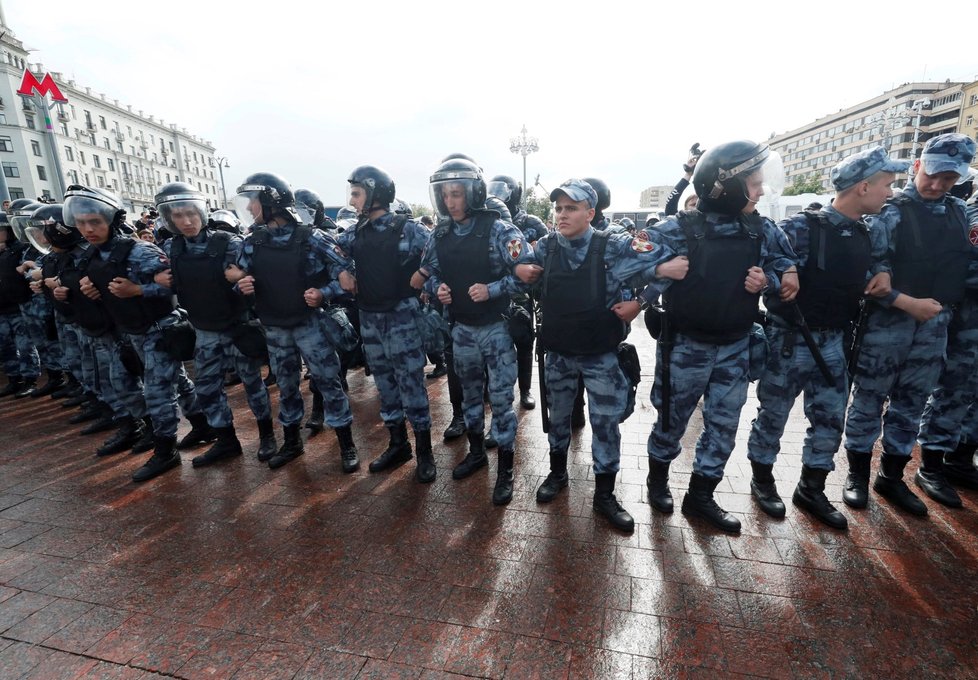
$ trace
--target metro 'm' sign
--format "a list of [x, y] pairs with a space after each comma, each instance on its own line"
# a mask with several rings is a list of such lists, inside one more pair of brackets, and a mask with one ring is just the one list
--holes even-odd
[[54, 102], [66, 103], [68, 100], [60, 91], [50, 74], [45, 74], [40, 83], [37, 79], [29, 70], [25, 69], [21, 85], [17, 92], [18, 95], [33, 96], [35, 92], [43, 97], [50, 93]]

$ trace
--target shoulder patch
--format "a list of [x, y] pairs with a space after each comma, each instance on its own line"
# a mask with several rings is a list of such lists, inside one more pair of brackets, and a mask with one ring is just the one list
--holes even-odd
[[647, 231], [643, 230], [639, 230], [636, 236], [637, 240], [645, 241], [649, 241], [650, 237]]
[[653, 243], [640, 237], [632, 238], [631, 245], [632, 250], [641, 253], [649, 252], [653, 251], [655, 247]]
[[519, 256], [522, 251], [522, 241], [519, 239], [511, 239], [507, 245], [507, 249], [512, 259], [514, 260], [518, 259]]
[[969, 240], [972, 246], [978, 246], [978, 225], [970, 227], [969, 236]]

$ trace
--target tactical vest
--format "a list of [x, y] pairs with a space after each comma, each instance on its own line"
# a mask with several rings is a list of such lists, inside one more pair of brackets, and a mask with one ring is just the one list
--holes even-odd
[[172, 296], [146, 298], [141, 296], [126, 298], [117, 297], [110, 292], [108, 285], [116, 277], [127, 278], [127, 264], [128, 258], [137, 241], [131, 238], [119, 238], [113, 246], [108, 259], [103, 261], [98, 254], [98, 248], [91, 248], [87, 256], [87, 275], [101, 295], [101, 300], [119, 329], [124, 333], [140, 335], [146, 333], [154, 324], [174, 311], [175, 307]]
[[734, 234], [717, 234], [716, 229], [720, 218], [729, 221], [729, 217], [692, 211], [678, 212], [677, 219], [685, 234], [688, 250], [689, 268], [684, 280], [673, 282], [663, 296], [671, 324], [676, 331], [698, 341], [716, 344], [728, 344], [746, 338], [757, 316], [759, 295], [745, 291], [744, 281], [750, 268], [759, 264], [763, 235], [762, 225], [758, 217], [743, 215], [737, 216], [741, 228]]
[[362, 310], [372, 312], [383, 312], [392, 310], [400, 300], [417, 296], [417, 292], [410, 285], [410, 278], [420, 265], [420, 255], [414, 256], [402, 264], [399, 247], [407, 220], [405, 215], [396, 215], [387, 229], [380, 230], [370, 227], [368, 222], [358, 226], [351, 254], [356, 264], [357, 280], [357, 305]]
[[[80, 283], [81, 279], [88, 275], [85, 270], [88, 263], [88, 257], [84, 255], [77, 265], [73, 256], [68, 260], [59, 275], [62, 286], [69, 289], [68, 304], [73, 311], [75, 321], [85, 334], [95, 338], [113, 331], [114, 324], [112, 319], [102, 302], [90, 299], [81, 292]], [[96, 250], [93, 246], [89, 250]]]
[[18, 273], [16, 269], [21, 263], [22, 255], [26, 249], [26, 245], [18, 242], [12, 242], [0, 253], [0, 313], [10, 313], [19, 312], [19, 305], [30, 300], [32, 293], [28, 282], [22, 274]]
[[41, 268], [42, 274], [42, 292], [51, 303], [56, 314], [65, 322], [74, 322], [75, 318], [74, 308], [66, 301], [59, 301], [54, 297], [53, 290], [44, 285], [43, 281], [49, 278], [58, 278], [63, 270], [69, 265], [72, 259], [70, 252], [56, 252], [52, 251], [45, 258]]
[[934, 215], [920, 202], [902, 195], [888, 201], [899, 208], [901, 218], [896, 230], [897, 248], [891, 261], [892, 271], [892, 287], [913, 297], [935, 299], [943, 304], [957, 303], [963, 299], [971, 252], [964, 212], [956, 202], [945, 199], [947, 216]]
[[294, 327], [300, 325], [312, 316], [315, 310], [306, 304], [304, 294], [309, 287], [321, 287], [328, 279], [328, 272], [324, 271], [317, 275], [314, 282], [306, 274], [306, 261], [313, 229], [306, 225], [296, 225], [288, 241], [283, 244], [271, 243], [271, 235], [267, 227], [257, 227], [250, 238], [253, 249], [253, 254], [250, 272], [255, 277], [255, 309], [262, 323], [267, 326], [284, 327]]
[[539, 340], [544, 349], [572, 356], [603, 354], [614, 351], [625, 336], [625, 325], [607, 306], [605, 253], [609, 236], [607, 232], [593, 231], [585, 261], [577, 269], [564, 271], [558, 265], [558, 245], [554, 239], [550, 241], [544, 264], [541, 301], [542, 321], [539, 332]]
[[483, 326], [501, 320], [509, 305], [509, 296], [503, 296], [483, 302], [473, 302], [468, 293], [469, 288], [476, 283], [487, 284], [493, 280], [491, 269], [490, 252], [492, 245], [490, 238], [491, 227], [495, 222], [495, 214], [480, 213], [472, 217], [474, 224], [471, 232], [465, 236], [458, 236], [449, 228], [442, 234], [436, 237], [435, 245], [442, 279], [452, 291], [451, 313], [455, 321], [468, 325]]
[[807, 262], [800, 271], [799, 280], [800, 287], [797, 302], [808, 325], [812, 328], [846, 329], [859, 312], [859, 302], [865, 289], [867, 272], [871, 264], [871, 244], [868, 229], [864, 223], [859, 222], [852, 226], [850, 236], [841, 236], [838, 228], [830, 224], [825, 214], [818, 211], [805, 211], [809, 229], [809, 250]]
[[170, 257], [174, 286], [181, 306], [187, 311], [191, 324], [196, 328], [209, 331], [224, 331], [240, 320], [245, 310], [245, 299], [233, 290], [233, 286], [224, 277], [224, 263], [230, 240], [230, 235], [220, 231], [208, 231], [205, 249], [200, 253], [189, 253], [185, 237], [177, 235], [172, 240]]

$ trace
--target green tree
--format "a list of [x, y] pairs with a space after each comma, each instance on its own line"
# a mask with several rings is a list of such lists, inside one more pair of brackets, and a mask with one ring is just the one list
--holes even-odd
[[420, 203], [410, 203], [409, 205], [412, 211], [413, 217], [416, 219], [426, 215], [433, 217], [433, 211], [431, 205]]
[[536, 194], [537, 187], [531, 187], [526, 194], [525, 209], [528, 214], [534, 215], [546, 223], [549, 221], [552, 215], [552, 205], [548, 197], [544, 196], [538, 197]]
[[788, 196], [792, 196], [807, 193], [812, 193], [817, 194], [822, 193], [823, 189], [822, 182], [817, 173], [813, 174], [799, 175], [794, 178], [791, 185], [784, 190], [783, 195]]

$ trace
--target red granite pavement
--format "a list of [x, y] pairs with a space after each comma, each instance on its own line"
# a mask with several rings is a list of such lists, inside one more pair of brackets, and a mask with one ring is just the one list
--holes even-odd
[[[867, 512], [841, 507], [844, 454], [826, 492], [850, 520], [848, 534], [825, 529], [790, 506], [784, 521], [768, 519], [752, 505], [744, 440], [756, 407], [753, 397], [744, 410], [740, 438], [719, 491], [719, 502], [739, 516], [745, 528], [741, 537], [721, 535], [680, 515], [656, 516], [645, 501], [645, 440], [654, 416], [648, 402], [651, 368], [649, 359], [636, 413], [625, 424], [619, 496], [638, 523], [633, 536], [620, 535], [592, 515], [588, 429], [574, 435], [570, 490], [549, 506], [537, 506], [533, 493], [547, 471], [547, 446], [538, 411], [520, 412], [517, 485], [512, 505], [496, 509], [490, 501], [495, 465], [460, 483], [450, 479], [450, 468], [464, 453], [464, 440], [436, 445], [439, 479], [426, 487], [413, 482], [413, 463], [389, 474], [342, 474], [335, 438], [329, 431], [306, 441], [306, 456], [275, 472], [253, 458], [258, 436], [239, 385], [230, 391], [246, 456], [197, 471], [188, 464], [142, 486], [128, 481], [142, 457], [95, 458], [99, 438], [77, 436], [55, 401], [0, 400], [0, 680], [19, 678], [501, 678], [846, 677], [965, 678], [978, 676], [977, 495], [964, 492], [964, 509], [952, 511], [930, 502], [928, 519], [910, 518], [873, 498]], [[384, 447], [387, 433], [377, 421], [378, 404], [372, 382], [359, 371], [350, 375], [355, 435], [366, 463]], [[798, 411], [790, 423], [776, 471], [782, 495], [789, 497], [800, 468], [800, 447], [806, 424]], [[701, 420], [695, 415], [670, 482], [678, 502], [685, 487]], [[443, 377], [430, 386], [436, 435], [451, 419]], [[645, 358], [652, 346], [643, 329], [634, 334]]]

